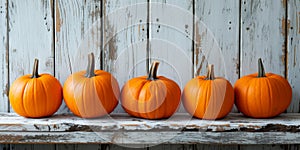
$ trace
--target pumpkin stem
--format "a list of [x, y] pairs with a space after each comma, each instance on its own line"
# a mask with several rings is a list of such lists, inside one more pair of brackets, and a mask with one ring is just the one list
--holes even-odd
[[262, 60], [260, 57], [258, 60], [258, 78], [265, 77], [266, 77], [264, 67], [262, 61]]
[[209, 64], [207, 69], [207, 73], [206, 80], [214, 80], [215, 79], [214, 70], [214, 65], [213, 64]]
[[92, 53], [91, 52], [88, 56], [88, 64], [86, 72], [85, 77], [90, 78], [95, 76], [95, 72], [94, 74], [95, 69], [95, 65], [94, 54]]
[[31, 78], [39, 78], [40, 77], [38, 73], [38, 69], [39, 61], [38, 59], [35, 59], [33, 68], [33, 72]]
[[157, 73], [158, 67], [160, 62], [158, 61], [153, 61], [150, 68], [149, 74], [147, 80], [154, 80], [159, 79], [157, 77]]

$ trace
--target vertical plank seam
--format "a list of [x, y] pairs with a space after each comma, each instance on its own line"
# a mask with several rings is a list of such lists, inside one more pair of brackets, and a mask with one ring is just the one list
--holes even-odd
[[101, 20], [100, 25], [101, 25], [100, 30], [101, 30], [100, 37], [100, 41], [101, 39], [100, 44], [101, 44], [100, 49], [100, 69], [103, 70], [104, 70], [104, 45], [103, 46], [104, 42], [104, 22], [103, 18], [104, 20], [104, 16], [103, 13], [104, 15], [103, 9], [104, 11], [104, 0], [100, 0], [100, 9], [101, 7], [100, 14], [100, 22]]
[[151, 24], [150, 20], [151, 10], [150, 11], [151, 7], [151, 0], [147, 0], [147, 41], [146, 45], [147, 43], [147, 47], [146, 54], [147, 52], [146, 59], [146, 66], [147, 74], [149, 73], [150, 59], [150, 35], [151, 31], [150, 27], [151, 29], [150, 22]]
[[52, 0], [52, 5], [51, 3], [52, 7], [52, 19], [53, 19], [52, 23], [53, 35], [52, 34], [53, 38], [52, 36], [53, 40], [53, 74], [55, 77], [56, 73], [56, 68], [55, 70], [56, 66], [56, 56], [55, 58], [56, 54], [56, 43], [55, 41], [56, 37], [55, 39], [56, 33], [56, 27], [55, 29], [56, 23], [56, 16], [55, 14], [56, 8], [55, 6], [56, 0]]
[[7, 101], [8, 101], [7, 106], [8, 107], [7, 110], [8, 114], [10, 111], [10, 107], [9, 94], [10, 84], [10, 80], [9, 76], [10, 72], [9, 59], [10, 59], [9, 56], [9, 0], [6, 0], [6, 25], [7, 23], [6, 28], [6, 35], [7, 39], [5, 40], [7, 40], [6, 45], [6, 55], [7, 75]]
[[238, 23], [239, 21], [238, 26], [239, 26], [238, 29], [239, 27], [238, 33], [239, 31], [238, 38], [238, 69], [237, 67], [238, 71], [238, 78], [242, 77], [241, 76], [241, 65], [242, 67], [241, 63], [242, 55], [241, 57], [242, 51], [241, 53], [242, 43], [242, 0], [240, 0], [239, 3], [239, 18]]
[[193, 11], [192, 9], [193, 13], [192, 11], [193, 15], [193, 27], [192, 31], [193, 29], [192, 33], [193, 31], [192, 36], [192, 67], [191, 65], [192, 69], [192, 78], [196, 77], [195, 76], [195, 69], [194, 71], [195, 65], [195, 37], [196, 33], [195, 35], [196, 28], [195, 30], [196, 26], [195, 24], [196, 22], [196, 11], [195, 13], [196, 7], [196, 0], [193, 0], [192, 4], [193, 6], [192, 5], [193, 9], [192, 7]]
[[284, 41], [285, 45], [285, 49], [284, 51], [285, 59], [285, 78], [288, 79], [288, 0], [284, 1], [285, 4], [284, 4], [286, 8], [285, 9], [285, 29], [284, 29], [286, 34], [285, 35], [285, 43]]

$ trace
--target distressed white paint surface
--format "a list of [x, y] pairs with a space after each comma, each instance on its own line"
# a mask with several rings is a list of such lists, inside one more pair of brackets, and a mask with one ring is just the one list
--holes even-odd
[[196, 44], [195, 48], [195, 66], [196, 75], [205, 75], [206, 71], [206, 63], [216, 64], [214, 66], [220, 69], [215, 69], [216, 76], [222, 76], [227, 78], [233, 85], [239, 76], [239, 1], [233, 0], [212, 0], [208, 1], [204, 0], [196, 0], [195, 3], [195, 40]]
[[[167, 137], [169, 140], [163, 143], [166, 144], [228, 144], [234, 145], [232, 144], [299, 144], [299, 139], [300, 137], [298, 133], [282, 132], [260, 132], [256, 133], [248, 132], [219, 132], [215, 133], [211, 132], [185, 132], [181, 133], [173, 132], [132, 132], [120, 133], [102, 132], [98, 133], [80, 132], [55, 132], [50, 134], [43, 132], [33, 133], [35, 132], [1, 132], [0, 134], [7, 138], [0, 138], [0, 143], [11, 143], [42, 144], [75, 144], [73, 143], [82, 144], [113, 144], [111, 143], [120, 144], [150, 144], [148, 145], [156, 144], [157, 140], [164, 141]], [[156, 139], [152, 138], [153, 136], [160, 137]], [[143, 138], [140, 137], [144, 134]]]
[[255, 119], [247, 118], [237, 113], [233, 113], [224, 119], [215, 121], [195, 119], [188, 115], [184, 114], [178, 114], [167, 120], [149, 120], [130, 117], [126, 114], [114, 114], [103, 118], [93, 119], [84, 119], [68, 115], [57, 115], [50, 118], [38, 119], [28, 119], [14, 114], [2, 113], [0, 116], [0, 131], [3, 132], [54, 132], [76, 132], [74, 131], [91, 132], [96, 131], [103, 132], [110, 131], [114, 132], [147, 131], [151, 132], [155, 131], [159, 132], [164, 131], [193, 131], [216, 132], [259, 132], [266, 131], [278, 132], [282, 131], [291, 132], [300, 132], [300, 114], [283, 114], [277, 117], [270, 119]]
[[[100, 63], [101, 55], [101, 35], [102, 31], [101, 26], [101, 20], [100, 16], [101, 12], [101, 1], [95, 0], [89, 0], [85, 1], [79, 0], [73, 0], [69, 1], [63, 0], [55, 0], [55, 30], [55, 73], [56, 77], [60, 80], [61, 84], [63, 85], [68, 76], [76, 72], [86, 69], [87, 63], [87, 57], [90, 52], [93, 52], [95, 56], [95, 69], [100, 69], [101, 65]], [[68, 109], [64, 103], [63, 103], [58, 113], [63, 113], [68, 111]]]
[[285, 76], [285, 21], [286, 17], [285, 13], [286, 9], [285, 0], [242, 0], [241, 9], [241, 17], [242, 21], [241, 26], [241, 65], [241, 76], [257, 72], [257, 64], [258, 58], [262, 58], [264, 63], [266, 72], [271, 72]]
[[[103, 35], [104, 39], [103, 43], [104, 55], [104, 69], [107, 71], [112, 73], [117, 79], [119, 83], [120, 89], [121, 89], [125, 82], [130, 79], [137, 76], [146, 75], [147, 70], [146, 65], [146, 60], [147, 52], [146, 54], [147, 40], [147, 0], [104, 0], [104, 31]], [[117, 113], [124, 112], [120, 105], [120, 103], [114, 112]]]
[[300, 53], [300, 1], [298, 0], [289, 0], [288, 7], [288, 23], [287, 21], [288, 35], [287, 41], [288, 55], [287, 54], [288, 62], [287, 66], [288, 70], [288, 79], [293, 89], [293, 99], [291, 104], [287, 111], [292, 112], [299, 113], [300, 93], [300, 57], [299, 59]]
[[54, 61], [53, 48], [54, 44], [53, 37], [53, 30], [52, 1], [46, 0], [35, 1], [29, 0], [9, 0], [8, 10], [9, 18], [9, 80], [11, 84], [19, 77], [26, 74], [31, 74], [33, 66], [34, 60], [36, 58], [40, 59], [39, 68], [39, 73], [49, 73], [53, 75], [54, 71]]
[[0, 89], [1, 93], [0, 100], [0, 112], [8, 112], [8, 107], [9, 109], [8, 103], [8, 99], [7, 95], [8, 91], [8, 47], [7, 27], [7, 11], [8, 5], [6, 0], [0, 0], [0, 60], [1, 58], [0, 65]]
[[175, 81], [182, 89], [188, 81], [193, 77], [192, 69], [193, 61], [192, 63], [193, 41], [193, 0], [166, 0], [168, 1], [160, 0], [151, 0], [150, 7], [151, 8], [150, 13], [150, 32], [151, 30], [150, 39], [150, 61], [157, 60], [161, 61], [159, 68], [159, 74], [169, 78]]

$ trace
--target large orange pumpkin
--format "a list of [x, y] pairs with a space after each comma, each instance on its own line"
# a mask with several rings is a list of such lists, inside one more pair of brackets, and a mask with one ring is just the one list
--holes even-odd
[[280, 114], [286, 110], [291, 102], [292, 94], [292, 89], [287, 80], [281, 76], [271, 73], [265, 73], [262, 61], [260, 58], [258, 61], [258, 73], [247, 75], [241, 78], [236, 82], [234, 87], [235, 95], [235, 103], [238, 108], [244, 115], [255, 118], [267, 118], [274, 117]]
[[106, 115], [110, 113], [114, 110], [118, 103], [119, 93], [120, 93], [119, 86], [116, 79], [109, 73], [105, 71], [99, 70], [95, 70], [94, 55], [95, 54], [91, 53], [88, 60], [89, 61], [88, 66], [86, 71], [81, 71], [73, 74], [68, 77], [64, 84], [63, 91], [64, 100], [69, 109], [76, 115], [83, 118], [93, 118], [100, 117]]
[[181, 91], [178, 85], [173, 81], [163, 76], [157, 76], [157, 71], [159, 63], [160, 62], [154, 61], [151, 66], [148, 77], [146, 76], [137, 77], [130, 80], [123, 86], [121, 94], [121, 102], [123, 107], [127, 113], [133, 116], [142, 118], [151, 119], [158, 119], [167, 118], [173, 115], [177, 109], [180, 103], [180, 99]]
[[225, 117], [231, 110], [234, 104], [234, 93], [233, 88], [229, 81], [224, 78], [214, 76], [214, 68], [212, 64], [208, 66], [207, 76], [199, 76], [189, 81], [184, 88], [182, 97], [183, 99], [183, 104], [187, 112], [193, 116], [198, 118], [211, 120], [215, 119], [219, 119]]
[[56, 78], [49, 74], [38, 74], [38, 59], [35, 59], [33, 74], [24, 75], [20, 77], [14, 81], [10, 88], [9, 95], [10, 103], [14, 111], [18, 114], [25, 117], [36, 118], [47, 117], [53, 115], [57, 111], [61, 104], [62, 100], [62, 88], [59, 82]]

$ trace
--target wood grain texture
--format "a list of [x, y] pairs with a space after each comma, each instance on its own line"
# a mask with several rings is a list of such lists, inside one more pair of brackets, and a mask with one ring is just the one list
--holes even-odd
[[[101, 1], [97, 0], [89, 0], [85, 1], [79, 0], [56, 0], [55, 3], [55, 56], [55, 75], [60, 81], [62, 85], [69, 75], [78, 71], [85, 70], [87, 65], [87, 55], [91, 52], [93, 52], [95, 56], [95, 69], [100, 69], [101, 65], [101, 42], [102, 38], [101, 15]], [[68, 109], [64, 103], [63, 103], [58, 113], [63, 113], [68, 111]]]
[[[103, 20], [104, 20], [103, 46], [104, 54], [104, 69], [107, 71], [112, 73], [117, 79], [119, 83], [121, 89], [125, 82], [131, 78], [147, 74], [146, 62], [147, 50], [146, 51], [147, 43], [147, 6], [148, 8], [147, 0], [104, 0], [103, 12], [104, 14]], [[124, 112], [120, 104], [114, 111], [116, 113]]]
[[288, 3], [288, 20], [286, 23], [287, 30], [288, 35], [287, 40], [287, 46], [288, 56], [287, 54], [288, 61], [287, 65], [288, 73], [287, 71], [288, 76], [287, 77], [293, 89], [293, 97], [292, 102], [290, 106], [287, 111], [292, 112], [299, 113], [300, 97], [300, 57], [299, 59], [300, 51], [300, 1], [298, 0], [289, 0]]
[[8, 75], [8, 36], [7, 32], [8, 32], [7, 18], [8, 20], [7, 15], [8, 5], [6, 0], [0, 0], [0, 60], [1, 58], [0, 67], [0, 91], [2, 91], [0, 97], [0, 112], [8, 112], [9, 106], [8, 98], [7, 95], [9, 90]]
[[[167, 77], [175, 81], [182, 89], [188, 81], [193, 77], [192, 69], [193, 61], [192, 63], [193, 43], [193, 0], [151, 0], [150, 7], [150, 60], [157, 60], [161, 61], [159, 68], [159, 75]], [[181, 18], [177, 19], [174, 18]]]
[[241, 68], [241, 76], [257, 72], [257, 62], [258, 58], [262, 58], [265, 66], [266, 72], [271, 72], [285, 76], [285, 38], [286, 34], [285, 30], [286, 10], [286, 0], [242, 0], [241, 9], [241, 62], [240, 64]]
[[227, 78], [233, 85], [239, 76], [239, 1], [233, 0], [222, 0], [224, 1], [212, 0], [208, 1], [204, 0], [196, 0], [195, 3], [195, 51], [194, 55], [195, 59], [195, 75], [205, 75], [206, 69], [206, 64], [209, 63], [213, 64], [219, 69], [215, 69], [217, 76], [222, 76]]
[[52, 1], [46, 0], [35, 1], [29, 0], [9, 0], [8, 10], [9, 18], [9, 80], [12, 84], [14, 80], [23, 75], [32, 73], [33, 63], [34, 59], [37, 58], [40, 60], [39, 67], [39, 73], [47, 73], [54, 74], [54, 53], [53, 48], [54, 44], [53, 37], [53, 30]]
[[176, 114], [172, 119], [162, 120], [149, 120], [130, 117], [126, 114], [114, 114], [102, 118], [92, 119], [84, 119], [69, 115], [56, 115], [50, 118], [38, 119], [28, 119], [17, 115], [13, 113], [0, 113], [0, 132], [42, 132], [51, 134], [55, 132], [121, 132], [132, 132], [136, 131], [149, 132], [165, 132], [169, 131], [176, 132], [186, 131], [209, 132], [266, 132], [270, 131], [275, 132], [300, 132], [299, 128], [300, 124], [300, 115], [297, 113], [283, 114], [277, 117], [270, 119], [255, 119], [247, 118], [238, 113], [232, 113], [224, 119], [212, 121], [208, 120], [201, 120], [193, 118], [186, 114]]
[[[193, 0], [150, 0], [150, 32], [149, 43], [150, 47], [149, 52], [150, 62], [156, 60], [161, 61], [158, 72], [158, 75], [164, 76], [173, 80], [183, 89], [187, 82], [192, 79], [193, 75], [193, 64], [192, 60], [193, 54]], [[183, 106], [180, 106], [179, 112], [185, 112]], [[174, 19], [179, 18], [181, 19]]]

